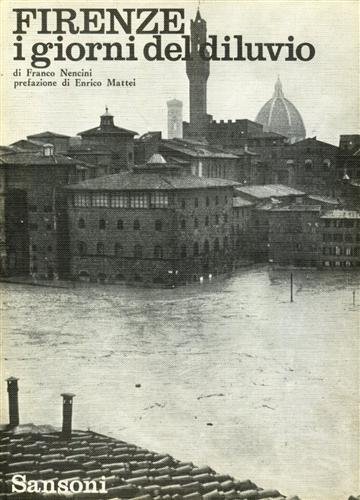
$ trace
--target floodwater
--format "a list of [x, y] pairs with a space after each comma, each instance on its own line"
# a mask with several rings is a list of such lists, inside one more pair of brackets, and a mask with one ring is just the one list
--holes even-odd
[[[219, 472], [229, 473], [240, 479], [249, 478], [262, 487], [275, 488], [286, 494], [298, 494], [302, 500], [340, 500], [359, 492], [359, 430], [358, 426], [360, 302], [359, 273], [294, 271], [294, 304], [289, 301], [289, 272], [271, 272], [264, 268], [243, 270], [227, 280], [169, 290], [137, 289], [118, 286], [95, 285], [61, 289], [2, 284], [3, 378], [11, 375], [19, 377], [20, 422], [61, 426], [61, 392], [76, 393], [74, 404], [74, 427], [98, 431], [199, 465], [208, 464]], [[7, 402], [3, 384], [3, 419], [7, 420]], [[357, 294], [353, 306], [353, 289]]]

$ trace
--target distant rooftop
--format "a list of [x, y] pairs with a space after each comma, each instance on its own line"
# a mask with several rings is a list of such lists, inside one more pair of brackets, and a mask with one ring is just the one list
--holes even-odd
[[336, 210], [327, 211], [322, 217], [322, 218], [327, 219], [360, 219], [360, 212], [349, 210], [338, 210], [334, 209]]
[[42, 151], [29, 151], [20, 150], [16, 151], [7, 153], [0, 156], [0, 164], [5, 165], [11, 165], [15, 166], [20, 165], [30, 166], [39, 165], [52, 165], [52, 164], [61, 166], [64, 165], [77, 165], [83, 163], [83, 162], [61, 154], [44, 155]]
[[222, 187], [229, 187], [239, 184], [234, 181], [215, 178], [202, 178], [193, 175], [181, 173], [177, 175], [172, 175], [166, 172], [162, 173], [156, 172], [144, 172], [145, 167], [139, 172], [122, 172], [108, 176], [104, 176], [88, 180], [66, 187], [66, 189], [73, 190], [101, 190], [108, 191], [131, 190], [167, 190], [165, 191], [188, 189], [196, 189]]
[[239, 196], [235, 196], [234, 198], [233, 196], [233, 207], [235, 208], [239, 208], [252, 206], [255, 204], [247, 200], [244, 199]]
[[69, 138], [70, 136], [65, 135], [49, 131], [45, 131], [37, 134], [28, 135], [27, 137], [28, 139], [37, 138], [44, 138], [48, 137], [61, 138]]
[[295, 204], [291, 205], [279, 207], [274, 206], [270, 211], [273, 212], [320, 212], [321, 210], [321, 206], [319, 205], [310, 205], [298, 204]]
[[216, 158], [235, 159], [238, 157], [231, 153], [225, 152], [219, 149], [210, 146], [206, 144], [191, 142], [180, 139], [173, 139], [169, 140], [161, 140], [161, 146], [167, 149], [181, 153], [182, 153], [191, 157], [199, 158]]
[[[48, 426], [23, 425], [1, 433], [0, 442], [3, 456], [2, 483], [0, 494], [1, 499], [9, 498], [11, 489], [11, 476], [19, 471], [32, 479], [45, 479], [98, 480], [105, 475], [107, 494], [88, 495], [97, 500], [108, 499], [133, 499], [150, 500], [154, 498], [167, 500], [246, 499], [282, 499], [286, 498], [274, 489], [264, 490], [248, 479], [238, 480], [227, 474], [218, 474], [209, 466], [197, 467], [191, 462], [183, 462], [175, 459], [167, 454], [161, 454], [90, 431], [73, 431], [70, 439], [63, 439], [61, 434]], [[45, 494], [31, 494], [31, 498], [38, 499], [44, 498]], [[300, 500], [294, 497], [290, 500]], [[76, 494], [70, 498], [77, 498]]]
[[242, 193], [251, 196], [258, 199], [274, 198], [290, 196], [301, 196], [305, 195], [305, 193], [296, 189], [280, 184], [268, 184], [266, 185], [257, 185], [239, 186], [235, 189], [240, 193]]

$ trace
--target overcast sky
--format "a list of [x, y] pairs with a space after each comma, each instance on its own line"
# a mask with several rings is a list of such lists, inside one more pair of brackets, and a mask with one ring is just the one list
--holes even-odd
[[[245, 42], [286, 42], [289, 35], [295, 36], [295, 43], [310, 42], [317, 48], [315, 58], [309, 62], [264, 61], [260, 62], [211, 62], [208, 84], [208, 111], [216, 119], [229, 119], [246, 118], [254, 120], [261, 106], [272, 96], [274, 84], [279, 73], [285, 96], [292, 101], [302, 115], [308, 136], [316, 136], [322, 140], [338, 145], [339, 134], [359, 133], [359, 63], [358, 59], [359, 13], [359, 2], [342, 0], [298, 1], [229, 1], [201, 0], [200, 10], [207, 23], [208, 34], [216, 34], [221, 39], [224, 35], [242, 34]], [[15, 1], [1, 0], [7, 30], [4, 35], [5, 57], [2, 73], [3, 98], [2, 121], [5, 125], [2, 129], [1, 144], [8, 144], [27, 135], [49, 130], [70, 135], [97, 125], [107, 103], [117, 125], [142, 133], [151, 130], [162, 130], [165, 137], [167, 126], [166, 100], [176, 97], [184, 102], [184, 119], [188, 119], [188, 82], [185, 71], [185, 62], [146, 62], [141, 56], [137, 62], [122, 61], [70, 62], [53, 63], [49, 69], [58, 72], [60, 67], [72, 70], [93, 69], [94, 79], [106, 82], [106, 78], [131, 79], [136, 78], [136, 86], [132, 88], [115, 88], [104, 86], [97, 88], [24, 88], [13, 90], [15, 68], [31, 68], [29, 61], [19, 63], [13, 60], [15, 37], [12, 33], [16, 20], [10, 9], [17, 7], [97, 7], [108, 8], [143, 7], [184, 7], [186, 16], [186, 31], [189, 32], [189, 21], [196, 13], [197, 1], [170, 2], [152, 1], [141, 2], [123, 1], [43, 1], [31, 0]], [[64, 36], [64, 42], [89, 42], [122, 41], [124, 37], [105, 35]], [[54, 41], [54, 35], [23, 35], [26, 48], [39, 41]], [[152, 39], [150, 35], [137, 36], [139, 48]], [[174, 34], [168, 41], [180, 41]]]

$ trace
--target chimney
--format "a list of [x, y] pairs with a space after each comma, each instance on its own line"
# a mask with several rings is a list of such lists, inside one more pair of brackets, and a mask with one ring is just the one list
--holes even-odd
[[73, 398], [76, 394], [68, 393], [64, 393], [60, 395], [63, 397], [63, 413], [62, 434], [63, 439], [70, 439], [72, 432], [72, 414]]
[[18, 379], [14, 377], [7, 378], [7, 387], [9, 402], [9, 428], [15, 427], [19, 425], [19, 419], [18, 396]]

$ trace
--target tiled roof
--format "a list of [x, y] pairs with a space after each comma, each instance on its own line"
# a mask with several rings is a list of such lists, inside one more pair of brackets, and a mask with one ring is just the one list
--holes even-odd
[[[93, 432], [74, 431], [70, 440], [64, 440], [59, 432], [33, 426], [20, 426], [11, 431], [6, 431], [1, 434], [0, 443], [1, 450], [0, 455], [2, 478], [0, 489], [0, 500], [28, 498], [30, 494], [11, 493], [11, 478], [15, 473], [26, 474], [28, 480], [51, 479], [55, 480], [66, 479], [98, 480], [105, 475], [107, 494], [90, 494], [91, 498], [95, 500], [106, 499], [123, 499], [130, 498], [138, 500], [183, 500], [248, 499], [248, 500], [285, 498], [276, 490], [263, 490], [250, 480], [237, 480], [227, 474], [218, 474], [208, 466], [196, 467], [192, 462], [181, 462], [166, 454], [160, 454]], [[40, 493], [35, 493], [30, 498], [44, 498]]]
[[329, 219], [360, 219], [360, 212], [348, 210], [338, 210], [334, 209], [336, 210], [327, 211], [322, 217], [322, 218]]
[[64, 138], [69, 138], [69, 136], [49, 131], [46, 131], [44, 132], [27, 136], [28, 140], [30, 138], [43, 138], [51, 136], [51, 137]]
[[14, 153], [5, 154], [0, 157], [0, 164], [9, 165], [50, 165], [54, 164], [59, 165], [76, 165], [80, 162], [68, 156], [65, 156], [60, 154], [56, 154], [49, 156], [45, 156], [41, 150], [40, 152], [34, 151], [17, 151]]
[[239, 197], [241, 196], [236, 196], [234, 197], [233, 198], [233, 207], [235, 208], [252, 206], [255, 204], [248, 200], [244, 200], [246, 199]]
[[264, 199], [272, 197], [277, 198], [277, 197], [296, 196], [301, 196], [305, 194], [304, 192], [295, 189], [284, 185], [278, 184], [268, 184], [266, 185], [252, 185], [246, 186], [236, 187], [236, 190], [241, 193], [246, 194], [255, 198]]
[[175, 140], [162, 140], [161, 147], [187, 155], [191, 157], [200, 158], [217, 158], [234, 159], [238, 157], [231, 153], [227, 153], [215, 148], [209, 146], [205, 144], [198, 144], [190, 143], [187, 141], [177, 139]]
[[339, 205], [340, 203], [338, 199], [323, 196], [317, 195], [308, 195], [308, 198], [312, 200], [331, 205]]
[[298, 205], [291, 205], [279, 207], [275, 207], [271, 208], [270, 212], [320, 212], [321, 210], [321, 206], [319, 205], [306, 205], [300, 204]]
[[133, 136], [138, 134], [138, 133], [130, 130], [113, 125], [108, 125], [106, 126], [100, 126], [89, 129], [78, 133], [77, 135], [83, 136], [92, 135], [114, 134], [119, 135], [124, 135]]
[[108, 176], [104, 176], [84, 181], [67, 187], [67, 189], [76, 190], [103, 190], [107, 191], [130, 190], [164, 190], [168, 191], [186, 189], [195, 189], [219, 187], [225, 187], [237, 185], [236, 181], [214, 178], [202, 178], [192, 175], [181, 174], [177, 175], [170, 175], [165, 173], [147, 173], [143, 171], [141, 173], [131, 172], [122, 172]]

